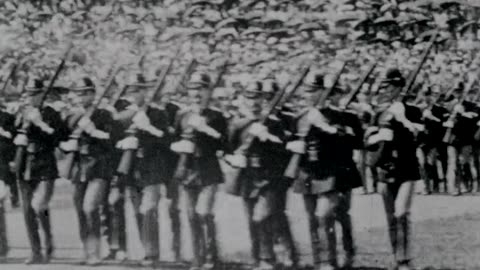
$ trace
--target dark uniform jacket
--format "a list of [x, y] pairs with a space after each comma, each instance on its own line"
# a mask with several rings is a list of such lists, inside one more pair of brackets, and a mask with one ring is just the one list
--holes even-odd
[[[466, 117], [462, 115], [458, 114], [456, 120], [453, 130], [453, 136], [454, 136], [452, 144], [457, 147], [460, 147], [474, 144], [474, 136], [478, 128], [477, 123], [479, 119], [478, 115], [474, 117], [470, 118]], [[479, 113], [476, 104], [471, 102], [465, 101], [464, 100], [463, 104], [465, 112]]]
[[440, 122], [426, 118], [424, 122], [425, 126], [425, 135], [423, 138], [423, 143], [427, 148], [434, 147], [441, 145], [443, 141], [443, 137], [445, 133], [446, 129], [443, 125], [444, 122], [448, 120], [449, 112], [445, 107], [438, 105], [433, 105], [431, 111], [433, 116], [437, 118]]
[[[382, 151], [377, 165], [381, 170], [380, 181], [384, 181], [398, 184], [406, 181], [417, 180], [420, 178], [419, 165], [416, 153], [418, 145], [415, 134], [391, 116], [380, 117], [379, 126], [391, 129], [393, 132], [393, 139], [394, 140], [382, 143], [383, 150]], [[416, 109], [410, 106], [405, 106], [405, 114], [408, 120], [414, 123], [419, 123], [419, 121], [422, 117], [420, 112]]]
[[[112, 161], [112, 157], [114, 142], [110, 139], [100, 139], [92, 137], [87, 134], [82, 134], [79, 143], [80, 152], [79, 157], [79, 171], [74, 180], [86, 181], [94, 179], [100, 179], [109, 180], [113, 177], [114, 165]], [[111, 112], [105, 109], [97, 109], [92, 115], [91, 120], [97, 129], [107, 133], [112, 137], [112, 133], [114, 126], [114, 121]]]
[[30, 170], [31, 180], [38, 180], [42, 181], [47, 180], [55, 180], [58, 176], [58, 172], [56, 160], [54, 152], [60, 141], [65, 140], [68, 136], [68, 128], [66, 124], [62, 119], [60, 113], [53, 109], [52, 107], [46, 106], [40, 110], [41, 115], [44, 122], [55, 130], [51, 135], [43, 131], [35, 125], [30, 125], [27, 131], [27, 136], [30, 144], [27, 147], [27, 161], [26, 170]]
[[[336, 126], [340, 131], [344, 127], [349, 126], [353, 131], [353, 136], [341, 131], [334, 134], [327, 133], [316, 127], [312, 127], [305, 138], [306, 144], [306, 152], [302, 157], [300, 163], [300, 171], [299, 176], [294, 185], [295, 191], [304, 194], [320, 194], [333, 191], [347, 191], [362, 185], [361, 179], [357, 168], [353, 160], [353, 150], [362, 148], [363, 132], [359, 118], [354, 114], [339, 111], [332, 108], [324, 108], [321, 112], [329, 124]], [[303, 125], [302, 121], [305, 121], [305, 117], [301, 116], [297, 121], [297, 128]], [[296, 131], [294, 135], [298, 135]]]
[[[288, 154], [285, 148], [286, 127], [283, 121], [277, 117], [273, 116], [268, 118], [264, 125], [268, 128], [268, 132], [272, 135], [280, 139], [280, 143], [269, 141], [262, 142], [256, 138], [254, 139], [250, 147], [245, 154], [247, 161], [247, 167], [241, 170], [238, 180], [240, 184], [240, 195], [246, 198], [254, 198], [259, 195], [261, 191], [270, 188], [279, 188], [284, 181], [283, 177], [284, 171], [288, 161]], [[257, 119], [253, 119], [245, 118], [241, 116], [236, 116], [230, 124], [229, 131], [228, 152], [232, 154], [244, 144], [248, 136], [249, 129], [253, 123], [257, 122]]]
[[15, 146], [13, 143], [13, 136], [15, 136], [15, 116], [11, 114], [4, 111], [0, 111], [0, 127], [4, 130], [11, 133], [12, 137], [11, 139], [1, 136], [0, 137], [0, 180], [5, 181], [6, 183], [10, 183], [15, 180], [11, 172], [9, 164], [14, 159], [15, 151]]
[[217, 155], [217, 151], [224, 151], [227, 137], [227, 122], [222, 113], [211, 109], [207, 109], [203, 111], [202, 116], [206, 118], [207, 125], [209, 126], [221, 134], [221, 137], [217, 139], [201, 132], [194, 131], [193, 133], [189, 134], [187, 124], [189, 119], [192, 115], [192, 113], [187, 111], [179, 111], [176, 118], [175, 127], [177, 138], [190, 138], [194, 141], [196, 148], [195, 153], [188, 159], [187, 166], [187, 175], [185, 179], [181, 179], [184, 185], [189, 186], [206, 186], [212, 184], [222, 183], [224, 179], [223, 175]]

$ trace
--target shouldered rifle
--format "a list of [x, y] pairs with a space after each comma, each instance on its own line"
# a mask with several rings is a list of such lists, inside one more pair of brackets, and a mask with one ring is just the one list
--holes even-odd
[[[220, 72], [217, 76], [216, 81], [210, 85], [210, 89], [208, 91], [208, 96], [202, 101], [201, 106], [202, 113], [206, 108], [207, 109], [209, 105], [213, 95], [213, 91], [220, 83], [223, 77], [226, 73], [229, 65], [229, 60], [225, 60], [225, 61], [221, 67]], [[180, 153], [176, 168], [174, 174], [174, 178], [178, 179], [182, 179], [186, 176], [187, 166], [188, 160], [191, 155], [186, 153]], [[189, 134], [184, 136], [186, 138], [191, 138], [193, 134]]]
[[[84, 131], [84, 128], [78, 126], [79, 120], [75, 126], [73, 131], [70, 136], [70, 140], [67, 142], [70, 146], [68, 150], [62, 150], [66, 152], [65, 156], [59, 164], [59, 176], [66, 179], [70, 179], [73, 165], [76, 154], [79, 150], [79, 140]], [[101, 92], [99, 96], [98, 95], [91, 105], [85, 113], [80, 119], [90, 119], [100, 105], [102, 100], [105, 96], [108, 91], [113, 85], [116, 76], [123, 66], [118, 64], [113, 71], [106, 84]], [[118, 93], [119, 92], [123, 89], [119, 89]]]
[[10, 71], [5, 78], [4, 78], [2, 87], [0, 91], [1, 91], [0, 93], [5, 93], [6, 89], [8, 86], [11, 79], [14, 75], [16, 71], [17, 67], [17, 62], [15, 62], [12, 64], [12, 68], [11, 66]]
[[363, 85], [368, 79], [375, 69], [377, 64], [377, 62], [376, 62], [372, 64], [363, 76], [360, 81], [357, 87], [350, 92], [346, 98], [345, 102], [342, 104], [341, 104], [340, 108], [341, 110], [345, 110], [356, 97], [362, 88]]
[[[276, 95], [272, 101], [267, 111], [263, 114], [259, 120], [262, 125], [266, 122], [270, 115], [274, 115], [277, 111], [283, 105], [280, 103], [288, 101], [284, 96], [288, 93], [290, 97], [301, 85], [304, 79], [310, 70], [311, 65], [309, 65], [303, 69], [293, 84], [288, 84], [280, 91]], [[237, 167], [232, 166], [231, 170], [225, 175], [225, 191], [231, 194], [238, 195], [240, 186], [239, 179], [239, 175], [243, 168]], [[255, 136], [249, 134], [244, 140], [240, 147], [234, 151], [234, 155], [240, 155], [245, 156], [248, 151], [255, 140]]]
[[[17, 179], [25, 178], [23, 179], [29, 182], [31, 175], [29, 165], [26, 161], [26, 151], [28, 143], [27, 131], [30, 126], [33, 122], [23, 119], [22, 127], [18, 131], [18, 133], [23, 135], [27, 138], [22, 144], [18, 144], [17, 146], [13, 164], [14, 170], [16, 174]], [[65, 63], [70, 52], [73, 47], [73, 43], [69, 43], [61, 59], [61, 61], [56, 70], [53, 77], [50, 80], [46, 90], [42, 97], [41, 102], [39, 107], [42, 108], [45, 101], [48, 95], [52, 90], [55, 83], [59, 75], [64, 68], [65, 67]], [[21, 173], [25, 170], [25, 174]], [[18, 113], [24, 113], [23, 111]]]
[[[338, 83], [341, 76], [346, 66], [347, 62], [343, 62], [341, 68], [337, 73], [331, 87], [327, 89], [326, 93], [318, 95], [318, 96], [315, 102], [315, 108], [323, 108], [325, 105], [328, 98], [330, 94], [334, 89]], [[284, 176], [293, 179], [297, 177], [300, 160], [302, 155], [298, 153], [293, 153], [291, 158], [284, 172]], [[309, 126], [305, 129], [305, 133], [299, 134], [300, 138], [298, 138], [304, 142], [305, 138], [310, 130], [311, 126]]]
[[[160, 91], [163, 87], [166, 77], [170, 71], [172, 67], [174, 62], [177, 58], [180, 51], [178, 49], [174, 57], [172, 57], [168, 65], [162, 71], [155, 85], [147, 94], [145, 98], [145, 102], [136, 114], [146, 112], [149, 106]], [[117, 173], [123, 175], [127, 175], [130, 171], [134, 156], [134, 152], [138, 149], [124, 149], [123, 153], [117, 168]], [[126, 137], [132, 137], [136, 138], [136, 128], [134, 124], [125, 132], [129, 135]]]

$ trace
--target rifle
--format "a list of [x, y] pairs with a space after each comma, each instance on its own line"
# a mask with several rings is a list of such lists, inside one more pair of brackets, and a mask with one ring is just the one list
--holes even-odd
[[[201, 110], [203, 111], [208, 108], [208, 107], [213, 95], [213, 91], [220, 83], [223, 77], [226, 73], [230, 61], [226, 60], [221, 67], [220, 72], [217, 76], [216, 81], [210, 85], [210, 89], [208, 91], [208, 95], [202, 102], [201, 106]], [[174, 178], [179, 179], [184, 179], [187, 171], [187, 165], [189, 158], [192, 155], [185, 153], [181, 153], [178, 160], [176, 168], [174, 174]], [[193, 138], [192, 134], [185, 134], [185, 138]]]
[[[176, 54], [170, 61], [166, 68], [163, 69], [159, 77], [157, 82], [153, 88], [146, 95], [144, 104], [140, 108], [137, 114], [141, 112], [146, 112], [148, 108], [153, 101], [156, 96], [160, 91], [163, 88], [164, 82], [173, 65], [174, 62], [177, 58], [180, 51], [181, 50], [177, 50]], [[130, 171], [133, 160], [134, 154], [135, 149], [125, 149], [122, 154], [119, 164], [116, 170], [118, 174], [123, 175], [127, 175]], [[131, 126], [126, 132], [128, 135], [128, 137], [136, 137], [136, 128]]]
[[5, 93], [5, 91], [8, 86], [11, 79], [14, 75], [16, 71], [17, 67], [17, 62], [14, 62], [11, 68], [9, 73], [8, 73], [7, 77], [5, 77], [4, 83], [0, 91], [0, 93]]
[[362, 88], [363, 84], [367, 81], [369, 77], [373, 72], [374, 71], [377, 64], [375, 61], [370, 67], [361, 79], [359, 84], [358, 85], [354, 90], [350, 92], [346, 99], [346, 100], [340, 107], [341, 111], [345, 110], [356, 97]]
[[[300, 73], [294, 84], [288, 84], [280, 91], [275, 96], [266, 112], [261, 116], [259, 120], [260, 124], [264, 124], [266, 122], [270, 115], [274, 115], [281, 106], [281, 103], [287, 101], [287, 99], [283, 98], [288, 92], [290, 97], [301, 85], [304, 79], [309, 72], [311, 67], [312, 66], [308, 65]], [[226, 192], [230, 193], [235, 195], [239, 193], [240, 184], [238, 180], [239, 175], [243, 168], [235, 167], [232, 166], [232, 170], [230, 170], [228, 174], [225, 178], [225, 188]], [[251, 135], [248, 135], [242, 144], [234, 153], [237, 154], [245, 155], [248, 151], [255, 140], [255, 136]], [[290, 85], [291, 89], [288, 89]]]
[[[329, 96], [337, 85], [340, 78], [346, 66], [347, 62], [343, 62], [341, 69], [337, 73], [334, 81], [331, 87], [327, 91], [324, 95], [319, 95], [315, 101], [315, 108], [320, 107], [318, 108], [323, 108]], [[297, 177], [300, 160], [302, 155], [298, 153], [293, 153], [284, 173], [284, 176], [293, 179]], [[311, 128], [310, 124], [306, 129], [304, 134], [301, 134], [299, 139], [304, 141]]]
[[[59, 165], [59, 176], [66, 179], [70, 179], [73, 165], [76, 154], [79, 150], [79, 140], [84, 131], [83, 128], [78, 126], [79, 120], [75, 127], [73, 132], [71, 133], [69, 143], [72, 144], [72, 149], [69, 149], [61, 163]], [[90, 107], [80, 119], [90, 119], [100, 105], [102, 100], [105, 96], [109, 89], [112, 87], [115, 80], [115, 77], [122, 68], [122, 65], [117, 65], [114, 70], [103, 89], [99, 96], [95, 99]], [[124, 89], [119, 89], [121, 90], [117, 92], [120, 92]]]
[[[16, 151], [13, 164], [13, 168], [16, 174], [17, 179], [22, 179], [22, 171], [26, 170], [23, 176], [24, 180], [29, 181], [31, 172], [29, 167], [30, 167], [26, 159], [26, 152], [28, 142], [23, 145], [17, 145]], [[48, 95], [52, 90], [55, 83], [59, 75], [64, 68], [66, 60], [70, 52], [73, 47], [73, 43], [70, 43], [62, 56], [61, 61], [56, 70], [47, 87], [47, 89], [42, 97], [39, 107], [42, 108], [45, 101]], [[23, 125], [17, 132], [26, 136], [29, 128], [32, 123], [29, 121], [24, 121]]]

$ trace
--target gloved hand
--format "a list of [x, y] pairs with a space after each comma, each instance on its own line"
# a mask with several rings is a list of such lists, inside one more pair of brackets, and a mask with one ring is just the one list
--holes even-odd
[[207, 125], [206, 123], [206, 119], [203, 117], [199, 115], [195, 114], [196, 115], [192, 115], [188, 121], [188, 125], [192, 127], [197, 130], [201, 130]]
[[121, 197], [121, 195], [120, 191], [118, 187], [112, 187], [110, 190], [108, 200], [110, 205], [114, 205], [117, 201], [118, 202]]
[[1, 127], [0, 128], [0, 136], [2, 136], [8, 139], [11, 139], [12, 138], [12, 134], [9, 132], [5, 130]]
[[142, 112], [138, 112], [133, 118], [133, 122], [139, 129], [144, 130], [148, 129], [151, 125], [150, 120], [146, 114], [145, 112], [141, 111]]
[[367, 145], [373, 145], [379, 142], [384, 141], [392, 141], [394, 135], [392, 129], [382, 128], [375, 134], [373, 134], [367, 138]]
[[247, 159], [244, 155], [238, 154], [235, 154], [231, 155], [225, 155], [225, 157], [224, 158], [227, 163], [234, 167], [239, 168], [246, 168], [247, 166]]
[[464, 113], [465, 110], [463, 105], [459, 104], [456, 104], [453, 109], [454, 112], [459, 113], [459, 114]]
[[30, 121], [31, 122], [40, 122], [42, 121], [42, 117], [40, 111], [36, 108], [31, 108], [26, 114], [26, 120]]
[[177, 153], [181, 153], [190, 154], [194, 153], [194, 149], [195, 147], [194, 143], [188, 140], [180, 140], [180, 141], [173, 143], [170, 145], [171, 150]]
[[87, 133], [90, 134], [91, 131], [96, 129], [96, 128], [94, 124], [91, 120], [91, 119], [87, 117], [83, 117], [79, 120], [78, 125], [78, 127]]
[[62, 142], [59, 144], [59, 148], [64, 151], [67, 152], [69, 152], [78, 151], [79, 147], [78, 142], [78, 140], [74, 139], [70, 139], [70, 140]]
[[301, 140], [296, 140], [294, 141], [288, 142], [286, 145], [286, 149], [294, 153], [300, 154], [304, 154], [306, 151], [306, 145], [305, 141]]
[[129, 150], [138, 149], [139, 143], [137, 138], [133, 136], [131, 136], [117, 142], [116, 147], [117, 148], [123, 150]]
[[449, 128], [453, 128], [454, 126], [454, 122], [449, 120], [449, 121], [444, 122], [443, 125], [445, 127]]
[[27, 146], [28, 142], [28, 137], [24, 134], [19, 134], [15, 137], [14, 142], [14, 144], [18, 146]]
[[405, 106], [400, 102], [395, 102], [388, 108], [388, 112], [392, 113], [398, 120], [398, 117], [403, 117], [405, 114]]
[[258, 123], [253, 123], [250, 127], [248, 133], [256, 137], [261, 141], [263, 142], [265, 141], [271, 136], [269, 132], [268, 133], [268, 129], [265, 125]]

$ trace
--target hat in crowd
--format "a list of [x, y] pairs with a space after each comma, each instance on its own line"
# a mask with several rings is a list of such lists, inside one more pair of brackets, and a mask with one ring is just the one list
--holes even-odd
[[37, 93], [43, 92], [44, 88], [44, 81], [41, 79], [37, 77], [31, 77], [27, 82], [27, 83], [25, 86], [25, 92], [30, 95], [39, 94]]
[[258, 81], [253, 81], [255, 82], [248, 83], [243, 92], [243, 95], [245, 98], [252, 99], [261, 97], [263, 93], [262, 90], [263, 90], [263, 86], [262, 82]]
[[319, 90], [323, 88], [324, 86], [324, 75], [317, 72], [311, 72], [305, 77], [304, 82], [304, 86], [305, 91], [310, 92], [314, 92]]
[[398, 68], [392, 68], [386, 71], [386, 77], [383, 81], [384, 83], [388, 83], [398, 87], [403, 87], [406, 83], [405, 79]]
[[208, 89], [211, 83], [211, 79], [209, 75], [205, 73], [201, 72], [197, 72], [192, 74], [190, 80], [187, 85], [187, 89], [189, 90], [193, 90]]
[[92, 91], [90, 92], [95, 92], [95, 85], [90, 77], [82, 77], [79, 81], [75, 82], [71, 90], [77, 92], [87, 92]]

